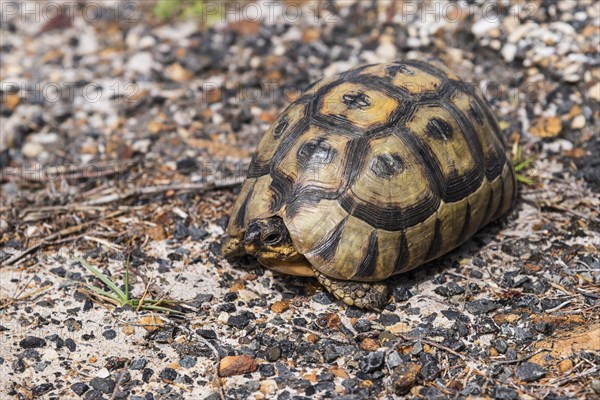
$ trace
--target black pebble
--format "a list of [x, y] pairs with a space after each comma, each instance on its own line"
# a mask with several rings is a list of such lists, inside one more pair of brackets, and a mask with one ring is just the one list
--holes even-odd
[[147, 362], [145, 358], [141, 357], [139, 358], [135, 358], [132, 362], [130, 366], [130, 369], [135, 370], [141, 370], [145, 367], [146, 363]]
[[548, 373], [544, 368], [537, 364], [529, 362], [524, 362], [516, 368], [515, 375], [520, 380], [527, 382], [532, 382], [542, 378]]
[[266, 364], [260, 364], [258, 368], [259, 373], [264, 377], [270, 377], [275, 375], [275, 369], [273, 365], [272, 364], [268, 364], [264, 363]]
[[365, 319], [360, 319], [355, 322], [354, 327], [358, 332], [366, 332], [370, 330], [371, 326], [371, 324], [369, 320]]
[[115, 331], [111, 329], [109, 330], [107, 330], [102, 333], [103, 337], [107, 339], [107, 340], [111, 340], [115, 338], [117, 336]]
[[142, 380], [147, 384], [154, 373], [154, 372], [152, 369], [148, 368], [144, 368], [143, 372], [142, 373]]
[[186, 174], [197, 170], [198, 169], [198, 165], [197, 161], [193, 158], [187, 157], [189, 158], [184, 158], [178, 161], [177, 161], [176, 165], [177, 171], [182, 172], [180, 173]]
[[478, 299], [480, 300], [469, 301], [466, 305], [466, 309], [473, 314], [484, 314], [494, 310], [498, 308], [499, 304], [491, 300], [485, 299]]
[[86, 392], [89, 390], [89, 386], [87, 384], [80, 382], [72, 384], [71, 386], [71, 390], [76, 394], [79, 396], [81, 396]]
[[102, 378], [94, 377], [90, 382], [90, 386], [94, 388], [95, 389], [107, 394], [112, 394], [115, 388], [115, 383], [112, 379], [108, 378]]
[[249, 324], [250, 320], [255, 318], [253, 314], [249, 312], [244, 312], [237, 315], [231, 316], [228, 318], [227, 325], [230, 326], [237, 327], [235, 328], [241, 329], [245, 327]]
[[27, 349], [34, 348], [40, 348], [46, 346], [46, 341], [43, 339], [38, 337], [32, 336], [27, 336], [27, 337], [20, 341], [19, 343], [20, 347]]
[[73, 339], [69, 338], [67, 338], [64, 343], [66, 348], [71, 352], [77, 351], [76, 350], [76, 344]]
[[324, 305], [328, 305], [333, 303], [333, 300], [329, 293], [323, 292], [318, 292], [311, 298], [316, 302]]
[[103, 392], [94, 388], [86, 393], [84, 399], [87, 400], [105, 400], [106, 398], [103, 394]]
[[33, 395], [37, 397], [42, 395], [48, 392], [54, 388], [53, 384], [51, 383], [44, 383], [34, 387], [32, 390]]
[[215, 339], [218, 337], [217, 336], [214, 330], [210, 329], [200, 329], [196, 330], [196, 333], [202, 337], [208, 339]]
[[386, 313], [382, 313], [379, 318], [382, 325], [387, 326], [395, 325], [397, 323], [401, 320], [399, 316], [395, 314]]
[[159, 375], [159, 376], [163, 381], [170, 382], [175, 381], [176, 377], [177, 379], [178, 374], [174, 369], [170, 368], [165, 368]]
[[518, 400], [519, 398], [518, 392], [514, 389], [509, 387], [499, 385], [494, 387], [492, 394], [492, 398], [499, 400]]
[[274, 347], [269, 347], [266, 351], [266, 355], [265, 357], [267, 361], [272, 362], [277, 361], [281, 356], [281, 348], [277, 346], [272, 346]]
[[360, 370], [366, 373], [372, 372], [379, 369], [383, 365], [384, 359], [384, 353], [380, 351], [376, 351], [368, 354], [366, 358], [360, 360], [359, 364]]

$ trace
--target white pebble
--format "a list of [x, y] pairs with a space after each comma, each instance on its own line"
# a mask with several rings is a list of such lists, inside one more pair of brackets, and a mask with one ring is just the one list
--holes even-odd
[[495, 17], [483, 18], [479, 20], [473, 25], [471, 30], [474, 35], [479, 37], [484, 35], [491, 30], [499, 25], [499, 19]]
[[109, 377], [110, 375], [110, 373], [107, 368], [101, 368], [96, 375], [99, 378], [104, 379]]
[[516, 45], [511, 43], [507, 43], [502, 49], [501, 53], [503, 57], [506, 62], [512, 62], [514, 59], [517, 52], [517, 47]]
[[149, 74], [151, 70], [153, 62], [153, 58], [151, 53], [147, 52], [140, 52], [133, 55], [129, 60], [127, 64], [127, 68], [132, 72], [136, 72], [142, 74]]
[[574, 129], [580, 129], [584, 127], [586, 122], [585, 116], [581, 115], [577, 115], [573, 120], [571, 124], [571, 127]]
[[22, 151], [22, 152], [24, 156], [29, 158], [33, 158], [37, 157], [40, 153], [44, 151], [44, 147], [41, 144], [32, 142], [28, 142], [23, 146]]

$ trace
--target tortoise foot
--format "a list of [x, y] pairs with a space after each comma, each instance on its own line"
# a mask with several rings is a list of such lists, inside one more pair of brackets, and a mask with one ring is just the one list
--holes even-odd
[[382, 282], [365, 282], [347, 281], [330, 278], [315, 270], [314, 271], [315, 276], [319, 282], [323, 286], [338, 299], [342, 300], [346, 304], [352, 306], [379, 311], [386, 305], [389, 299], [389, 289], [388, 285]]

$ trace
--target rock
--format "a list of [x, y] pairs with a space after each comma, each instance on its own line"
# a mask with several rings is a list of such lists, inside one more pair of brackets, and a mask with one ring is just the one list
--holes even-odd
[[255, 360], [252, 356], [248, 355], [241, 355], [239, 356], [229, 356], [225, 357], [220, 361], [218, 369], [219, 376], [226, 377], [235, 375], [239, 375], [253, 372], [257, 370], [258, 366]]
[[359, 332], [366, 332], [370, 330], [371, 328], [371, 323], [368, 319], [361, 318], [356, 321], [353, 326]]
[[571, 123], [571, 127], [574, 129], [582, 129], [586, 124], [586, 119], [584, 115], [578, 115], [574, 117]]
[[103, 379], [108, 378], [110, 375], [110, 373], [108, 369], [106, 368], [102, 368], [97, 372], [96, 377]]
[[114, 339], [117, 335], [115, 331], [112, 329], [110, 329], [103, 332], [102, 335], [105, 339], [110, 340]]
[[395, 324], [400, 322], [400, 318], [398, 315], [394, 314], [386, 313], [382, 313], [379, 318], [380, 322], [383, 326], [390, 326], [395, 325]]
[[516, 44], [508, 43], [502, 48], [501, 53], [505, 61], [509, 63], [513, 61], [517, 53], [517, 48]]
[[562, 123], [559, 117], [554, 116], [546, 118], [543, 117], [538, 119], [535, 124], [530, 130], [530, 133], [534, 136], [542, 138], [557, 137], [561, 133], [562, 127]]
[[272, 379], [267, 379], [260, 382], [260, 392], [264, 394], [265, 395], [269, 395], [273, 393], [277, 390], [278, 386], [276, 381]]
[[495, 386], [492, 393], [492, 397], [495, 399], [500, 400], [518, 400], [519, 398], [518, 392], [514, 389], [509, 387], [497, 385], [498, 386]]
[[538, 380], [545, 376], [547, 372], [544, 368], [537, 364], [529, 362], [524, 362], [516, 368], [515, 375], [517, 378], [525, 382], [533, 382]]
[[38, 337], [32, 336], [27, 336], [27, 337], [20, 341], [19, 343], [20, 347], [25, 349], [40, 348], [46, 346], [46, 341], [43, 339]]
[[329, 294], [330, 293], [324, 292], [319, 292], [314, 295], [313, 295], [312, 299], [316, 302], [324, 305], [328, 305], [333, 303], [333, 300]]
[[231, 316], [227, 319], [227, 325], [241, 329], [245, 328], [249, 323], [252, 318], [253, 320], [253, 314], [249, 312], [243, 312], [239, 314]]
[[392, 388], [395, 394], [401, 396], [407, 394], [410, 390], [415, 384], [419, 373], [421, 368], [418, 364], [410, 362], [399, 365], [395, 370], [392, 375]]
[[162, 325], [162, 320], [157, 316], [153, 315], [149, 315], [143, 317], [138, 320], [138, 324], [143, 327], [146, 331], [151, 332], [157, 331]]
[[179, 364], [181, 367], [185, 368], [189, 368], [193, 367], [196, 363], [197, 362], [195, 358], [188, 355], [186, 355], [180, 359]]
[[600, 82], [598, 82], [588, 90], [588, 97], [597, 101], [600, 101]]
[[479, 37], [483, 36], [490, 31], [495, 28], [499, 25], [499, 18], [482, 18], [472, 25], [471, 31], [474, 35]]
[[106, 379], [95, 377], [90, 382], [90, 386], [97, 390], [107, 394], [112, 394], [115, 388], [115, 383], [116, 382], [111, 379]]
[[372, 352], [367, 355], [368, 356], [359, 361], [359, 367], [363, 372], [367, 373], [375, 371], [381, 368], [383, 364], [384, 360], [384, 353], [380, 351], [375, 351], [377, 352]]
[[43, 383], [41, 384], [36, 386], [32, 388], [32, 393], [35, 398], [40, 397], [48, 392], [54, 388], [54, 385], [51, 383]]
[[387, 359], [386, 364], [387, 362], [387, 366], [391, 371], [402, 363], [402, 359], [398, 351], [394, 351], [390, 353], [389, 352]]
[[146, 75], [150, 74], [153, 64], [153, 55], [149, 52], [139, 52], [133, 54], [130, 58], [127, 64], [127, 67], [130, 72], [135, 73]]
[[466, 307], [467, 311], [468, 311], [475, 315], [480, 314], [485, 314], [498, 308], [499, 304], [491, 300], [485, 299], [476, 300], [467, 302]]
[[600, 395], [600, 379], [595, 379], [591, 381], [590, 386], [595, 393]]
[[272, 304], [271, 309], [273, 312], [278, 313], [282, 313], [286, 311], [290, 308], [290, 302], [286, 300], [282, 300], [276, 302]]
[[397, 56], [397, 46], [393, 42], [393, 38], [389, 38], [388, 36], [382, 36], [381, 43], [375, 51], [376, 55], [381, 59], [382, 62], [388, 61], [387, 62], [395, 60]]
[[166, 368], [160, 372], [159, 377], [161, 379], [165, 382], [168, 383], [174, 382], [178, 375], [178, 373], [172, 368]]
[[147, 362], [145, 358], [141, 357], [137, 358], [135, 358], [132, 362], [130, 366], [130, 369], [135, 370], [142, 370], [145, 366]]
[[44, 148], [40, 143], [26, 142], [22, 148], [22, 152], [24, 156], [30, 158], [34, 158], [44, 151]]
[[73, 339], [69, 338], [67, 338], [64, 343], [66, 348], [71, 352], [77, 351], [76, 350], [77, 346]]
[[569, 371], [573, 368], [573, 363], [571, 359], [563, 359], [558, 365], [558, 370], [559, 370], [561, 374], [563, 374]]
[[367, 351], [374, 351], [378, 349], [380, 347], [378, 342], [375, 340], [371, 338], [366, 338], [360, 343], [360, 348]]
[[267, 361], [272, 362], [277, 361], [281, 356], [281, 348], [277, 346], [272, 346], [268, 348], [267, 348], [265, 357]]
[[79, 396], [81, 396], [86, 392], [89, 390], [89, 386], [87, 384], [80, 382], [72, 384], [71, 386], [71, 390], [76, 394]]

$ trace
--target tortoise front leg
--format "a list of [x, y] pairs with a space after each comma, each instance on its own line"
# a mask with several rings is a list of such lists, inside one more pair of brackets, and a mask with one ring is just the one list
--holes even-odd
[[389, 286], [382, 282], [375, 282], [371, 283], [365, 282], [347, 281], [330, 278], [313, 268], [315, 276], [319, 282], [323, 286], [338, 299], [342, 300], [347, 305], [374, 310], [381, 310], [387, 303], [389, 299]]

